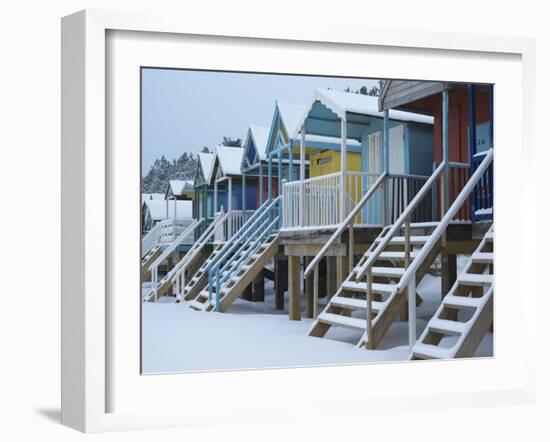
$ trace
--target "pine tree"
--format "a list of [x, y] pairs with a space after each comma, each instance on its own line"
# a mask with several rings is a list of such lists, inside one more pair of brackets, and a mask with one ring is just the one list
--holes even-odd
[[240, 138], [233, 139], [230, 137], [224, 136], [222, 141], [221, 144], [225, 146], [237, 147], [241, 147], [242, 145], [242, 139]]

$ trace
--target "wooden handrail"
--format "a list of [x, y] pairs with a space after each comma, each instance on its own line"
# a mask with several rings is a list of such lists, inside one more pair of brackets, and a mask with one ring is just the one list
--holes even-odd
[[470, 195], [476, 185], [492, 162], [493, 158], [493, 149], [491, 148], [488, 152], [485, 158], [479, 165], [453, 203], [430, 236], [428, 240], [424, 245], [411, 264], [406, 270], [398, 285], [398, 292], [403, 291], [411, 279], [415, 276], [418, 269], [427, 255], [443, 235], [455, 215], [460, 209]]
[[408, 219], [427, 193], [432, 189], [432, 186], [439, 176], [445, 169], [446, 163], [442, 162], [422, 187], [389, 230], [373, 252], [359, 269], [356, 276], [356, 280], [363, 278], [372, 264], [379, 256], [393, 236], [405, 221]]
[[308, 276], [314, 268], [323, 257], [328, 250], [348, 226], [352, 221], [355, 216], [357, 216], [360, 211], [366, 203], [372, 196], [376, 190], [380, 187], [387, 177], [387, 173], [383, 173], [353, 209], [335, 231], [331, 237], [325, 244], [319, 252], [312, 260], [304, 271], [304, 278]]
[[198, 239], [194, 243], [191, 249], [187, 252], [179, 263], [173, 268], [174, 274], [171, 279], [171, 283], [173, 284], [182, 272], [186, 270], [189, 263], [192, 257], [201, 250], [212, 237], [215, 233], [218, 227], [223, 224], [229, 215], [229, 211], [228, 213], [222, 214], [219, 219], [215, 219], [208, 227]]
[[148, 270], [150, 271], [154, 268], [158, 267], [176, 248], [176, 247], [182, 243], [184, 239], [200, 225], [204, 222], [204, 218], [200, 218], [195, 220], [182, 231], [178, 236], [161, 254], [149, 267]]

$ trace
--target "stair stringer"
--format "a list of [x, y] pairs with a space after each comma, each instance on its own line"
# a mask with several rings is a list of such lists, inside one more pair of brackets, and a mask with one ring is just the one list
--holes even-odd
[[[220, 308], [221, 312], [225, 312], [230, 308], [233, 303], [242, 293], [255, 279], [268, 263], [275, 255], [278, 251], [279, 244], [278, 235], [274, 238], [268, 237], [262, 245], [268, 243], [271, 239], [271, 242], [265, 250], [263, 250], [260, 256], [256, 258], [250, 257], [241, 264], [238, 269], [234, 271], [234, 274], [239, 277], [239, 281], [233, 284], [229, 287], [222, 287], [222, 296], [220, 300]], [[253, 251], [251, 255], [254, 255], [257, 250], [261, 247], [261, 245]], [[249, 268], [245, 268], [248, 264]], [[228, 290], [225, 293], [224, 289]]]
[[[491, 277], [486, 284], [485, 280], [480, 286], [484, 293], [480, 296], [473, 297], [472, 287], [465, 283], [463, 277], [471, 274], [472, 269], [478, 272], [480, 264], [475, 258], [482, 250], [488, 242], [492, 243], [493, 233], [492, 225], [488, 230], [463, 270], [443, 300], [414, 346], [408, 359], [439, 359], [472, 357], [484, 336], [489, 329], [493, 322], [493, 300], [494, 296], [493, 275], [489, 273]], [[439, 347], [438, 343], [441, 338], [437, 338], [438, 334], [433, 332], [433, 322], [442, 320], [456, 321], [460, 328], [458, 341], [451, 348]], [[474, 306], [474, 314], [467, 322], [457, 322], [457, 313], [450, 315], [445, 313], [453, 310], [453, 305], [457, 305], [457, 300], [462, 300], [458, 303], [463, 309], [466, 304]], [[484, 255], [490, 255], [489, 260], [484, 260], [486, 266], [492, 266], [492, 252]], [[480, 276], [488, 277], [487, 273]], [[463, 293], [465, 288], [467, 295]]]
[[[376, 348], [391, 326], [395, 321], [399, 315], [406, 301], [407, 297], [406, 291], [399, 293], [395, 290], [386, 301], [386, 307], [374, 318], [372, 327], [373, 331], [373, 348]], [[424, 261], [421, 265], [416, 275], [416, 283], [419, 284], [441, 251], [441, 241], [438, 241], [430, 251]], [[363, 346], [367, 347], [368, 340], [367, 331], [357, 343], [357, 347]]]

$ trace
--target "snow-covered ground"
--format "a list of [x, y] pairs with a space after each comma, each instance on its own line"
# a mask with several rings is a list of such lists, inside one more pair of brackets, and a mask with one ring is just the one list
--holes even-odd
[[[144, 303], [142, 318], [142, 364], [144, 373], [227, 370], [234, 369], [289, 367], [323, 365], [402, 361], [408, 358], [408, 323], [396, 321], [385, 336], [376, 350], [367, 350], [354, 347], [361, 336], [361, 332], [334, 327], [330, 329], [325, 338], [314, 338], [307, 335], [313, 320], [289, 321], [287, 311], [275, 311], [273, 282], [266, 282], [266, 302], [249, 302], [239, 298], [227, 313], [212, 313], [193, 311], [186, 303], [174, 304], [172, 298], [163, 298], [157, 303]], [[417, 309], [417, 333], [420, 334], [440, 303], [440, 278], [427, 275], [416, 289], [424, 301]], [[493, 336], [488, 332], [478, 349], [476, 356], [491, 356]]]

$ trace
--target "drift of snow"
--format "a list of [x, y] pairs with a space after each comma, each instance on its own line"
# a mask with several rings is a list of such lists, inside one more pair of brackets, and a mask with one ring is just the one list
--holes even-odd
[[[274, 296], [273, 283], [268, 281], [266, 285], [266, 302], [253, 302], [237, 299], [227, 313], [193, 311], [186, 303], [174, 304], [172, 297], [161, 298], [158, 303], [144, 303], [142, 313], [142, 364], [144, 373], [226, 370], [233, 369], [291, 367], [405, 361], [409, 355], [407, 322], [394, 322], [376, 350], [368, 350], [354, 347], [362, 335], [361, 331], [332, 327], [324, 338], [315, 338], [307, 335], [313, 319], [303, 319], [299, 321], [289, 321], [287, 311], [274, 310]], [[424, 301], [417, 309], [417, 332], [419, 337], [441, 301], [440, 278], [428, 274], [416, 288]], [[475, 356], [492, 356], [492, 334], [487, 332]]]

